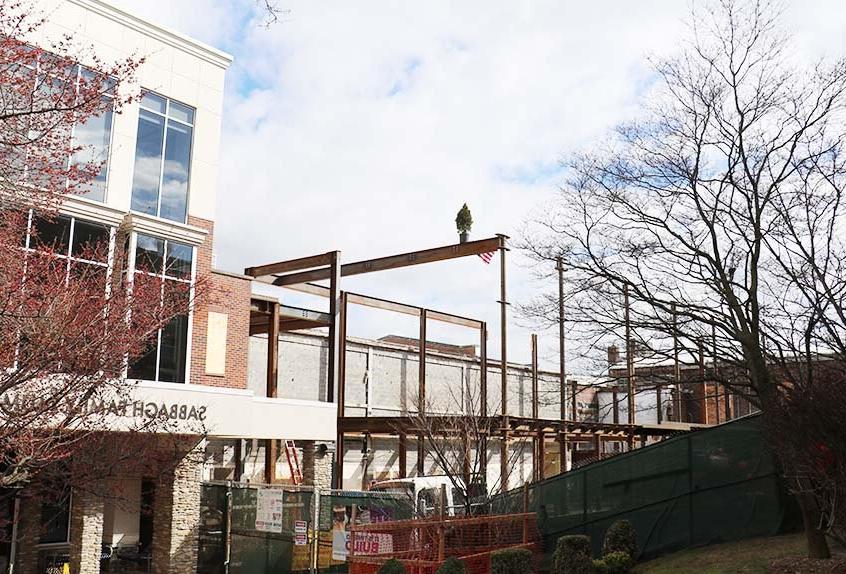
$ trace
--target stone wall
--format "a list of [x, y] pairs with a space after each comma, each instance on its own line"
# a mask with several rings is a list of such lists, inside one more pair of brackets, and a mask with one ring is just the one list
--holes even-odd
[[70, 563], [71, 571], [75, 574], [100, 574], [100, 560], [102, 549], [104, 518], [104, 502], [102, 498], [85, 491], [75, 490], [72, 499], [70, 530]]
[[173, 470], [172, 474], [162, 476], [156, 485], [154, 499], [154, 506], [152, 556], [153, 574], [195, 574], [196, 570], [198, 531], [200, 515], [200, 475], [202, 464], [202, 451], [198, 448], [191, 448]]

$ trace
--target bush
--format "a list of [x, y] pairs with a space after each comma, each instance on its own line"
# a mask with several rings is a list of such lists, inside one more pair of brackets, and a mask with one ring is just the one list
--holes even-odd
[[590, 540], [587, 536], [579, 535], [570, 535], [559, 537], [553, 559], [553, 574], [591, 574], [593, 570], [593, 563], [591, 557]]
[[456, 557], [449, 557], [437, 570], [435, 574], [466, 574], [466, 569], [464, 563]]
[[383, 564], [378, 571], [378, 574], [407, 574], [407, 570], [401, 562], [396, 559], [392, 558]]
[[491, 574], [531, 574], [533, 571], [533, 554], [529, 549], [523, 548], [509, 548], [495, 551], [491, 553]]
[[612, 552], [605, 555], [603, 559], [593, 561], [594, 571], [598, 574], [628, 574], [634, 565], [634, 561], [629, 555], [624, 552]]
[[624, 553], [633, 559], [636, 558], [638, 550], [637, 545], [637, 534], [631, 522], [627, 520], [618, 520], [611, 524], [605, 535], [603, 547], [603, 556], [618, 552]]

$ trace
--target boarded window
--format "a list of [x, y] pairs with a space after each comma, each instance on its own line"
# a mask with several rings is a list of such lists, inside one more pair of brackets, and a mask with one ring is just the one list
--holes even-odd
[[209, 312], [208, 316], [205, 372], [209, 375], [216, 375], [223, 376], [225, 373], [226, 359], [226, 348], [228, 315], [216, 312]]

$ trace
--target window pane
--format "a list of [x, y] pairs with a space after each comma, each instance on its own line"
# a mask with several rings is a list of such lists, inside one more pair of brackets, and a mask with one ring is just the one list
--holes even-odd
[[42, 526], [40, 539], [40, 543], [55, 543], [66, 542], [69, 540], [68, 535], [70, 512], [70, 496], [66, 491], [57, 496], [52, 500], [43, 500], [41, 507], [41, 522]]
[[193, 250], [191, 246], [171, 241], [168, 241], [167, 250], [167, 265], [165, 274], [172, 277], [185, 279], [190, 278]]
[[161, 341], [161, 353], [159, 375], [159, 381], [185, 383], [185, 373], [187, 342], [187, 333], [188, 319], [187, 315], [181, 315], [173, 318], [169, 324], [162, 330]]
[[165, 161], [162, 184], [160, 217], [184, 223], [186, 215], [192, 128], [171, 122], [168, 126], [165, 153]]
[[169, 117], [185, 123], [193, 124], [194, 114], [194, 108], [172, 101], [170, 103]]
[[70, 219], [64, 217], [46, 218], [38, 216], [33, 216], [33, 235], [30, 242], [30, 247], [51, 249], [59, 254], [67, 255], [70, 236]]
[[135, 263], [138, 270], [160, 274], [162, 271], [162, 267], [164, 256], [164, 240], [140, 234], [138, 234], [137, 239]]
[[139, 119], [132, 192], [131, 210], [156, 215], [158, 199], [162, 160], [162, 148], [164, 129], [164, 118], [141, 109]]
[[[91, 179], [80, 185], [80, 191], [82, 196], [102, 202], [105, 198], [109, 148], [112, 126], [112, 113], [110, 109], [102, 115], [89, 117], [85, 122], [76, 126], [74, 133], [74, 147], [81, 146], [81, 149], [74, 154], [71, 165], [76, 165], [83, 169], [97, 174]], [[105, 99], [104, 103], [110, 105], [110, 100]]]
[[152, 381], [156, 380], [156, 362], [158, 335], [151, 339], [149, 348], [145, 354], [130, 364], [128, 371], [128, 377], [132, 379], [136, 379]]
[[71, 254], [75, 257], [79, 257], [104, 262], [108, 261], [108, 252], [110, 231], [108, 227], [98, 224], [81, 221], [77, 219], [74, 224], [74, 231], [73, 244], [71, 250]]
[[166, 106], [166, 99], [151, 92], [147, 92], [142, 96], [141, 103], [142, 107], [155, 111], [162, 114], [165, 114]]

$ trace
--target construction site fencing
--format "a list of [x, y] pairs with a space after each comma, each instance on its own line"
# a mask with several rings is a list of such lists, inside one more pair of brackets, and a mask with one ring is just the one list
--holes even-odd
[[532, 513], [467, 517], [450, 517], [441, 512], [439, 516], [387, 522], [357, 525], [350, 528], [350, 554], [348, 558], [350, 574], [375, 574], [386, 561], [393, 558], [402, 562], [408, 574], [434, 574], [447, 558], [455, 557], [464, 563], [467, 574], [489, 574], [491, 570], [491, 556], [494, 551], [509, 548], [527, 548], [537, 553], [540, 549], [536, 515]]
[[197, 573], [206, 574], [251, 574], [259, 572], [272, 572], [282, 574], [294, 572], [309, 572], [313, 565], [313, 558], [316, 548], [314, 532], [315, 516], [315, 492], [305, 487], [227, 483], [205, 483], [202, 489]]
[[522, 509], [524, 496], [528, 499], [528, 510], [536, 512], [547, 558], [559, 537], [568, 534], [585, 534], [591, 537], [594, 553], [599, 554], [606, 529], [616, 520], [629, 519], [636, 529], [641, 558], [649, 558], [688, 547], [776, 534], [794, 526], [796, 518], [793, 503], [782, 486], [776, 465], [762, 435], [760, 416], [754, 415], [711, 428], [688, 433], [508, 492], [494, 500], [493, 511], [502, 513]]
[[[349, 565], [351, 530], [352, 525], [360, 526], [409, 519], [414, 515], [414, 503], [412, 497], [400, 493], [335, 490], [320, 491], [319, 503], [316, 562], [317, 571], [323, 573], [346, 573], [350, 571]], [[359, 554], [377, 554], [383, 551], [386, 538], [377, 536], [370, 538], [359, 538]]]

